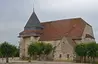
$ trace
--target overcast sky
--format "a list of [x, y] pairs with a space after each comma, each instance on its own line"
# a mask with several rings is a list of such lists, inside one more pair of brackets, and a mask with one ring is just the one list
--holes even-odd
[[[98, 0], [35, 0], [34, 3], [34, 5], [35, 11], [38, 17], [41, 22], [53, 20], [64, 19], [73, 18], [80, 17], [82, 18], [93, 27], [95, 37], [97, 42], [98, 42]], [[0, 0], [0, 42], [2, 42], [6, 41], [16, 45], [18, 45], [19, 38], [17, 37], [19, 33], [20, 32], [22, 31], [26, 23], [33, 11], [33, 0]]]

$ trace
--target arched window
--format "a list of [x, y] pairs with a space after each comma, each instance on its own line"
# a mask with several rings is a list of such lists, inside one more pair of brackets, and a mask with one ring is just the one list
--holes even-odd
[[59, 57], [60, 58], [63, 56], [60, 54]]
[[70, 55], [68, 54], [67, 54], [67, 55], [68, 60]]

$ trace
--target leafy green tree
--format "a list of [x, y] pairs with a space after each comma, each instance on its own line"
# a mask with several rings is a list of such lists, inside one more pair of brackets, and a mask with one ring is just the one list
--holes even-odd
[[[1, 49], [0, 51], [0, 59], [1, 57], [3, 62], [3, 56], [1, 52]], [[1, 45], [0, 44], [0, 46], [1, 46]]]
[[5, 42], [0, 45], [0, 49], [2, 56], [6, 58], [6, 61], [8, 64], [9, 60], [9, 56], [10, 58], [13, 54], [13, 45], [12, 45], [7, 42]]
[[[83, 56], [85, 58], [86, 57], [87, 53], [87, 49], [85, 44], [81, 43], [83, 44], [80, 44], [76, 45], [75, 50], [76, 53], [79, 57], [80, 55], [80, 62], [84, 61], [83, 60]], [[85, 59], [85, 60], [86, 60], [87, 59]]]
[[12, 57], [12, 58], [16, 55], [17, 51], [17, 47], [15, 45], [11, 45], [12, 49], [12, 55], [11, 53]]
[[53, 49], [52, 45], [48, 43], [49, 44], [44, 44], [44, 54], [47, 60], [47, 56], [53, 51]]
[[44, 43], [42, 42], [37, 42], [36, 44], [35, 42], [36, 50], [37, 48], [36, 53], [38, 56], [39, 60], [42, 60], [40, 59], [42, 54], [43, 54], [44, 50]]
[[[98, 56], [98, 51], [97, 49], [96, 56], [97, 58]], [[97, 48], [98, 50], [98, 43], [96, 43]]]
[[52, 52], [52, 45], [51, 44], [47, 44], [42, 42], [31, 42], [33, 43], [29, 45], [28, 49], [28, 53], [30, 57], [30, 62], [31, 60], [32, 55], [34, 58], [34, 56], [38, 56], [38, 59], [41, 60], [41, 55], [46, 55], [46, 56]]
[[19, 57], [19, 48], [17, 48], [16, 52], [15, 57]]
[[37, 49], [36, 45], [37, 44], [33, 43], [29, 45], [28, 49], [28, 53], [30, 57], [29, 62], [31, 62], [31, 57], [35, 55], [36, 55]]
[[91, 61], [94, 62], [95, 60], [96, 55], [98, 50], [97, 44], [94, 42], [90, 42], [92, 43], [87, 44], [87, 54], [88, 58], [91, 58]]
[[[82, 61], [84, 57], [84, 62], [86, 62], [86, 59], [90, 61], [93, 62], [95, 62], [95, 57], [97, 56], [98, 50], [98, 44], [95, 43], [97, 42], [88, 42], [90, 43], [82, 44], [84, 43], [76, 45], [75, 50], [76, 54], [81, 57], [80, 58], [81, 62]], [[88, 58], [89, 59], [87, 59], [87, 58]]]
[[1, 51], [0, 53], [0, 59], [2, 56]]

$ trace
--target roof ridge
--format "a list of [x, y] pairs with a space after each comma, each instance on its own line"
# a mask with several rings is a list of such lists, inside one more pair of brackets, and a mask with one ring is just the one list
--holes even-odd
[[56, 22], [67, 20], [71, 20], [78, 19], [83, 19], [79, 17], [80, 18], [74, 18], [64, 19], [54, 20], [43, 22], [40, 23], [49, 23], [57, 21]]
[[86, 24], [92, 27], [91, 25], [81, 18], [82, 21]]

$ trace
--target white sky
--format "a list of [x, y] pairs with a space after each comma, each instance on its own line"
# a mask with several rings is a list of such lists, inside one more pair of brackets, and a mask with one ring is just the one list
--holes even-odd
[[[35, 11], [37, 15], [41, 22], [46, 21], [52, 20], [63, 19], [73, 18], [80, 17], [82, 18], [93, 27], [95, 37], [97, 42], [98, 42], [98, 0], [35, 0], [34, 3]], [[26, 23], [33, 11], [33, 0], [0, 0], [0, 42], [2, 42], [7, 41], [16, 45], [18, 45], [19, 38], [17, 37], [20, 31], [21, 32], [23, 30], [23, 26], [24, 27]]]

